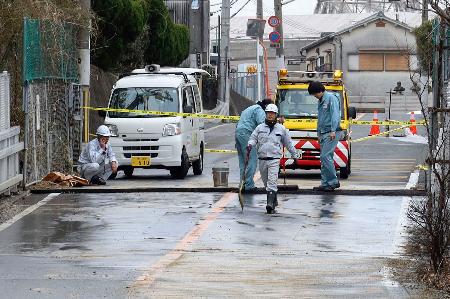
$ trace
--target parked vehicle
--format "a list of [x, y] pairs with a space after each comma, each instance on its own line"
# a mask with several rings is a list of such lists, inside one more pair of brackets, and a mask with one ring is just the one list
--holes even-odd
[[[340, 177], [346, 180], [351, 172], [351, 161], [350, 126], [349, 120], [356, 117], [356, 109], [353, 107], [349, 107], [349, 102], [347, 94], [342, 78], [342, 73], [339, 69], [334, 72], [293, 72], [283, 69], [278, 72], [277, 96], [276, 101], [280, 111], [280, 115], [285, 117], [285, 127], [290, 130], [290, 134], [301, 157], [296, 163], [290, 157], [288, 152], [280, 162], [282, 168], [293, 169], [320, 169], [321, 165], [320, 160], [320, 147], [317, 135], [317, 119], [318, 113], [317, 108], [318, 104], [316, 98], [308, 94], [308, 87], [310, 82], [319, 81], [324, 84], [327, 91], [337, 94], [341, 101], [341, 127], [343, 131], [342, 137], [337, 146], [334, 155], [335, 168], [340, 171]], [[305, 120], [303, 122], [296, 120]]]
[[204, 120], [199, 118], [178, 116], [167, 116], [147, 113], [143, 112], [139, 113], [127, 111], [132, 110], [202, 114], [202, 101], [200, 92], [195, 76], [209, 75], [206, 71], [199, 69], [167, 68], [161, 68], [157, 65], [150, 65], [142, 69], [138, 69], [129, 74], [124, 75], [114, 84], [108, 107], [114, 109], [127, 109], [123, 111], [107, 111], [105, 118], [105, 123], [110, 129], [113, 135], [109, 140], [119, 162], [119, 170], [123, 170], [126, 176], [132, 176], [134, 168], [155, 169], [165, 169], [169, 170], [173, 178], [182, 179], [186, 177], [191, 166], [195, 175], [201, 175], [203, 170], [204, 144]]

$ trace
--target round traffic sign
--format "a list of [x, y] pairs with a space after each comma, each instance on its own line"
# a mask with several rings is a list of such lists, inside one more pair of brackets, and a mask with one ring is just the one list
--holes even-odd
[[278, 43], [281, 39], [281, 35], [278, 31], [274, 31], [269, 34], [269, 40], [273, 43]]
[[276, 16], [271, 16], [268, 20], [269, 27], [270, 26], [275, 28], [279, 26], [281, 22], [280, 18], [279, 18]]

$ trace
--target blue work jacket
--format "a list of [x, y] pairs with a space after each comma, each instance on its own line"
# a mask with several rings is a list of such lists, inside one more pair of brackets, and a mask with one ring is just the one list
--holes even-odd
[[340, 100], [338, 95], [325, 91], [322, 98], [318, 101], [318, 117], [317, 132], [320, 134], [325, 134], [331, 132], [335, 132], [340, 130], [341, 110], [340, 106], [341, 106]]
[[241, 114], [240, 119], [236, 127], [236, 133], [242, 133], [250, 135], [255, 129], [259, 124], [264, 123], [266, 117], [265, 112], [259, 104], [255, 104], [245, 109]]

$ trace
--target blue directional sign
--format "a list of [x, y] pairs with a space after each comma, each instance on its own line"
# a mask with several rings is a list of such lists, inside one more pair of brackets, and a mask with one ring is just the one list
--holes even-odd
[[278, 31], [274, 31], [269, 34], [269, 40], [273, 43], [278, 43], [281, 39], [281, 35]]

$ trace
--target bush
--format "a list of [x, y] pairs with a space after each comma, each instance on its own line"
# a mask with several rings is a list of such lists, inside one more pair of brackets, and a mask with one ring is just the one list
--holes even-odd
[[179, 24], [174, 24], [171, 20], [167, 8], [162, 0], [153, 0], [149, 18], [148, 21], [148, 30], [146, 34], [148, 41], [148, 46], [144, 54], [144, 62], [147, 64], [155, 63], [164, 66], [172, 66], [180, 64], [189, 55], [189, 31], [186, 26]]
[[413, 30], [416, 37], [417, 51], [420, 67], [421, 70], [427, 74], [431, 76], [431, 71], [433, 67], [433, 35], [432, 30], [433, 30], [431, 21], [428, 21]]
[[93, 9], [97, 16], [98, 33], [93, 45], [93, 63], [106, 70], [119, 70], [130, 69], [147, 64], [156, 63], [164, 66], [180, 64], [189, 55], [189, 30], [186, 26], [173, 23], [163, 0], [103, 0], [93, 2]]
[[119, 65], [121, 58], [125, 55], [127, 47], [132, 42], [143, 32], [148, 16], [149, 2], [146, 0], [102, 0], [92, 2], [92, 8], [96, 15], [97, 33], [93, 39], [92, 58], [94, 64], [106, 70], [110, 70]]

